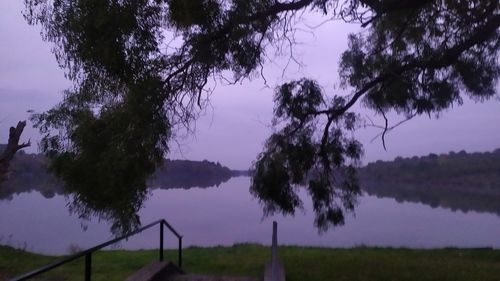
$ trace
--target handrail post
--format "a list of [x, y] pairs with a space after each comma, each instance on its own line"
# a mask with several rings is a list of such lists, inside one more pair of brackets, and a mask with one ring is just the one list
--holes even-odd
[[182, 268], [182, 237], [181, 235], [178, 239], [179, 244], [178, 247], [179, 247], [178, 250], [178, 264], [179, 268]]
[[164, 224], [162, 220], [160, 223], [160, 236], [159, 259], [160, 262], [164, 260], [164, 226], [163, 228]]
[[85, 255], [85, 281], [91, 281], [91, 264], [92, 256], [91, 258], [92, 253], [90, 252]]

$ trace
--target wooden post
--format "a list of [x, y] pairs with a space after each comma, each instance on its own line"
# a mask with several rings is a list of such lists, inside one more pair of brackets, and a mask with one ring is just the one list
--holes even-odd
[[273, 231], [272, 235], [271, 260], [271, 264], [272, 268], [271, 273], [271, 278], [273, 281], [277, 280], [278, 268], [277, 270], [278, 259], [278, 255], [277, 250], [278, 252], [277, 245], [277, 222], [273, 220]]
[[91, 281], [91, 277], [92, 259], [92, 253], [90, 252], [85, 255], [85, 281]]
[[266, 263], [264, 274], [264, 281], [285, 281], [285, 272], [283, 264], [280, 259], [278, 253], [277, 229], [277, 222], [273, 221], [272, 245], [271, 246], [271, 260]]
[[159, 260], [161, 263], [164, 259], [164, 229], [163, 222], [160, 222], [160, 234], [159, 251]]

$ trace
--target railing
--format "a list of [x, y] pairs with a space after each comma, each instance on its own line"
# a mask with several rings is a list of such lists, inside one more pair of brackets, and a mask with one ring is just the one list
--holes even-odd
[[79, 253], [64, 259], [48, 265], [9, 280], [14, 281], [26, 280], [33, 277], [48, 271], [82, 257], [85, 257], [85, 281], [91, 281], [92, 259], [92, 253], [103, 248], [122, 240], [128, 238], [154, 226], [160, 224], [159, 258], [160, 262], [164, 260], [164, 225], [178, 238], [178, 265], [180, 269], [182, 266], [182, 237], [166, 220], [162, 219], [149, 224], [130, 233], [117, 238], [113, 239], [89, 249], [83, 251]]

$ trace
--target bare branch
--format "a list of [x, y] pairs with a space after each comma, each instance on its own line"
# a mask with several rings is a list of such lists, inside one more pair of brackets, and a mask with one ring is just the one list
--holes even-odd
[[400, 121], [394, 125], [389, 127], [388, 124], [388, 119], [387, 119], [385, 114], [383, 114], [385, 121], [385, 125], [377, 125], [370, 119], [371, 124], [365, 124], [365, 127], [373, 127], [383, 129], [383, 132], [380, 133], [373, 137], [370, 141], [371, 142], [382, 136], [383, 144], [385, 151], [386, 149], [384, 136], [389, 132], [403, 124], [411, 120], [418, 115], [414, 113], [401, 121]]

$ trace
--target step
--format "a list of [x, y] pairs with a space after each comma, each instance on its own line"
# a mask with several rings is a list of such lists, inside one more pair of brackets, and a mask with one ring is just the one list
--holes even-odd
[[165, 276], [172, 274], [177, 274], [182, 273], [173, 263], [165, 261], [159, 262], [161, 261], [154, 261], [135, 272], [126, 279], [126, 281], [158, 281], [163, 280]]
[[222, 276], [212, 275], [190, 274], [177, 274], [169, 277], [168, 281], [260, 281], [260, 279], [251, 277], [239, 276]]

